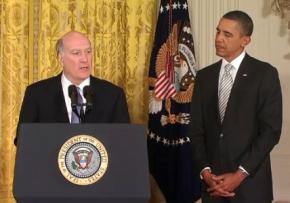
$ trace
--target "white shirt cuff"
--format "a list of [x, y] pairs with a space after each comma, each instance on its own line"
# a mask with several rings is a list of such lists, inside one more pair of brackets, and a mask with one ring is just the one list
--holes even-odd
[[206, 167], [202, 169], [200, 173], [200, 178], [203, 179], [202, 175], [203, 171], [208, 170], [209, 170], [210, 174], [211, 172], [211, 168], [210, 167]]
[[239, 168], [242, 172], [246, 174], [247, 176], [251, 174], [248, 173], [248, 171], [246, 171], [240, 164]]

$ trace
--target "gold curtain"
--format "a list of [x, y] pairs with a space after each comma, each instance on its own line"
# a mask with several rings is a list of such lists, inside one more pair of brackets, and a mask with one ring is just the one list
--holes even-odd
[[92, 42], [94, 53], [94, 64], [93, 75], [110, 81], [120, 86], [125, 90], [129, 107], [130, 116], [133, 123], [141, 123], [146, 124], [147, 120], [147, 75], [156, 19], [157, 2], [153, 0], [55, 0], [0, 0], [0, 88], [0, 115], [1, 119], [0, 126], [0, 202], [14, 202], [12, 192], [15, 153], [16, 149], [13, 143], [21, 103], [26, 86], [36, 81], [58, 74], [62, 70], [56, 59], [54, 48], [56, 40], [67, 31], [74, 30], [86, 33]]

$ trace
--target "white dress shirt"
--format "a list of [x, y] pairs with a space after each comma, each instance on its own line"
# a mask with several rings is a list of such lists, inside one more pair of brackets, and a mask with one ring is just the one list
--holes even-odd
[[[230, 70], [231, 78], [232, 76], [233, 81], [235, 80], [236, 76], [237, 73], [241, 63], [245, 56], [245, 51], [243, 51], [239, 56], [232, 61], [230, 63], [231, 64], [234, 68]], [[223, 75], [225, 70], [225, 66], [228, 64], [229, 64], [229, 62], [224, 59], [222, 59], [221, 70], [220, 68], [219, 79], [219, 86], [220, 88], [221, 79]]]

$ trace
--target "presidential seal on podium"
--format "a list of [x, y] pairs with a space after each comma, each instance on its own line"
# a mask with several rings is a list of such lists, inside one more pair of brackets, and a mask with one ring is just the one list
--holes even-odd
[[67, 140], [62, 146], [59, 152], [58, 157], [58, 165], [61, 172], [65, 179], [74, 184], [79, 185], [89, 185], [94, 183], [101, 179], [105, 173], [107, 169], [108, 165], [108, 155], [107, 151], [105, 147], [99, 140], [92, 136], [86, 135], [76, 135]]

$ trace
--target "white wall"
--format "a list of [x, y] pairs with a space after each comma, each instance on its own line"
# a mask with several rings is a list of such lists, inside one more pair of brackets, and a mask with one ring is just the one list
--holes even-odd
[[269, 62], [277, 68], [279, 72], [283, 94], [283, 128], [280, 142], [276, 147], [272, 153], [272, 163], [274, 187], [274, 196], [275, 200], [290, 200], [290, 136], [289, 138], [290, 130], [290, 83], [290, 30], [287, 30], [287, 24], [278, 16], [274, 15], [270, 8], [272, 0], [188, 0], [190, 11], [191, 22], [194, 35], [195, 45], [195, 49], [198, 63], [201, 68], [214, 62], [219, 58], [215, 56], [214, 39], [216, 26], [220, 17], [226, 12], [230, 10], [237, 9], [247, 12], [252, 18], [254, 22], [254, 31], [251, 44], [247, 47], [247, 52], [251, 55], [262, 60]]

